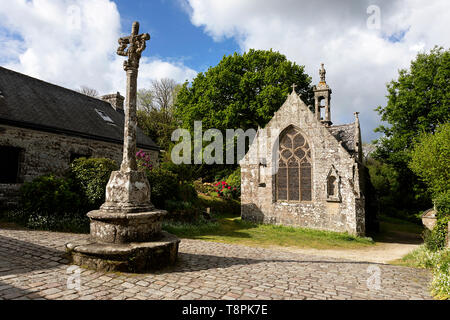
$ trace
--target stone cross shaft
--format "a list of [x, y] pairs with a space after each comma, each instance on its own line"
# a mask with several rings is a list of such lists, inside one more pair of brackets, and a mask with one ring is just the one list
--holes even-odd
[[150, 40], [150, 35], [147, 33], [143, 34], [139, 34], [139, 23], [134, 21], [131, 36], [119, 38], [119, 47], [116, 53], [121, 56], [126, 56], [129, 58], [124, 63], [124, 68], [127, 74], [127, 84], [126, 101], [125, 118], [124, 141], [124, 146], [123, 159], [121, 167], [121, 171], [125, 172], [136, 171], [137, 169], [136, 154], [136, 140], [137, 118], [136, 114], [137, 94], [137, 81], [139, 64], [142, 52], [146, 49], [146, 41]]

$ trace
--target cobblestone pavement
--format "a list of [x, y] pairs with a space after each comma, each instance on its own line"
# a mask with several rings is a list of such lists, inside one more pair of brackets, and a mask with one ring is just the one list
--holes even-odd
[[[64, 257], [64, 244], [70, 241], [82, 239], [85, 235], [43, 232], [10, 230], [0, 230], [0, 299], [78, 299], [87, 300], [98, 299], [131, 300], [162, 299], [231, 299], [296, 299], [430, 299], [428, 287], [430, 276], [428, 271], [388, 265], [373, 264], [257, 248], [183, 239], [180, 248], [179, 260], [176, 266], [157, 273], [141, 275], [97, 272], [81, 268], [80, 288], [68, 289], [68, 284], [76, 284], [76, 272], [70, 269]], [[378, 291], [376, 277], [379, 271], [381, 281]]]

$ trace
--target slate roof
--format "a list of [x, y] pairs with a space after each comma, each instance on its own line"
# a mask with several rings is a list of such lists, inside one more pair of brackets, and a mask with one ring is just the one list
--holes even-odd
[[331, 133], [337, 140], [337, 141], [342, 142], [343, 147], [351, 154], [353, 154], [357, 152], [357, 150], [355, 150], [355, 139], [356, 141], [355, 132], [355, 123], [351, 123], [353, 124], [338, 125], [334, 126], [330, 126], [328, 129]]
[[[0, 67], [0, 124], [9, 125], [43, 131], [50, 132], [115, 143], [123, 144], [124, 113], [117, 111], [107, 102], [52, 84], [34, 78]], [[138, 128], [137, 133], [137, 147], [152, 150], [161, 150], [156, 144]], [[105, 113], [113, 120], [114, 124], [110, 124], [101, 118], [96, 109]]]

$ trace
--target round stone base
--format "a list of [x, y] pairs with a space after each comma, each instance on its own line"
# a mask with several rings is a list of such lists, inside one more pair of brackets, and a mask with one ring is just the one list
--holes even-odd
[[175, 236], [162, 231], [160, 241], [140, 243], [116, 244], [94, 243], [88, 240], [78, 243], [70, 243], [66, 244], [66, 250], [73, 264], [100, 271], [110, 272], [114, 271], [132, 273], [143, 273], [149, 271], [156, 271], [175, 264], [177, 259], [180, 240]]
[[91, 221], [90, 228], [91, 240], [102, 243], [124, 244], [138, 242], [146, 242], [159, 240], [161, 233], [163, 218], [167, 213], [165, 210], [154, 210], [150, 212], [134, 213], [113, 213], [101, 210], [96, 210], [87, 214]]

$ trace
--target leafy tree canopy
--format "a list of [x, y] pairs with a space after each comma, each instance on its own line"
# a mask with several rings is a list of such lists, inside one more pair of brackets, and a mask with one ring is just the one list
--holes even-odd
[[310, 102], [312, 97], [311, 78], [303, 72], [305, 68], [287, 60], [285, 56], [276, 51], [252, 50], [241, 55], [237, 53], [224, 57], [218, 65], [210, 68], [207, 72], [198, 74], [191, 86], [186, 82], [181, 89], [177, 97], [176, 108], [176, 114], [186, 128], [192, 129], [195, 121], [203, 121], [203, 129], [215, 128], [220, 130], [241, 128], [245, 130], [251, 128], [264, 127], [285, 101], [294, 83], [297, 85], [296, 92], [300, 94], [306, 102]]
[[392, 199], [389, 212], [406, 212], [413, 214], [430, 207], [432, 202], [427, 187], [419, 177], [407, 166], [411, 159], [411, 152], [415, 141], [422, 133], [433, 133], [439, 125], [449, 121], [450, 91], [450, 51], [437, 46], [428, 53], [421, 53], [412, 61], [409, 69], [400, 70], [398, 79], [392, 81], [387, 85], [388, 95], [387, 105], [378, 107], [377, 110], [387, 125], [383, 125], [374, 130], [384, 134], [377, 144], [373, 157], [381, 162], [381, 167], [390, 169], [378, 172], [392, 182], [395, 178], [396, 183], [390, 185], [386, 198]]
[[434, 132], [439, 124], [448, 122], [450, 118], [450, 50], [445, 50], [441, 47], [436, 47], [428, 54], [424, 53], [418, 54], [416, 60], [412, 61], [410, 70], [399, 70], [399, 79], [391, 81], [387, 86], [388, 92], [388, 102], [386, 106], [377, 108], [382, 120], [387, 122], [390, 126], [381, 126], [375, 131], [385, 133], [374, 156], [397, 166], [405, 167], [410, 158], [409, 154], [414, 140], [422, 132]]
[[425, 134], [419, 139], [412, 152], [412, 159], [410, 163], [410, 166], [414, 173], [418, 175], [429, 187], [435, 196], [436, 196], [442, 193], [450, 192], [450, 123], [446, 123], [438, 128], [434, 134]]

